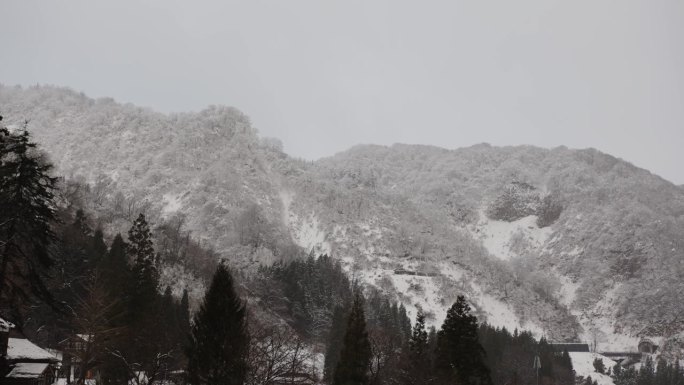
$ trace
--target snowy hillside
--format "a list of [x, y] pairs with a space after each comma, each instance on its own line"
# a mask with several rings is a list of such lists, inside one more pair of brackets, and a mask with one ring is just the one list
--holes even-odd
[[609, 358], [596, 353], [584, 352], [571, 352], [570, 355], [575, 372], [577, 376], [581, 376], [585, 378], [590, 377], [600, 385], [613, 385], [614, 381], [610, 376], [596, 372], [593, 363], [595, 359], [599, 359], [603, 361], [604, 366], [607, 368], [613, 368], [616, 364], [616, 362]]
[[[330, 253], [341, 261], [352, 276], [389, 293], [406, 304], [411, 312], [422, 306], [431, 324], [439, 324], [458, 293], [467, 293], [479, 315], [493, 325], [527, 329], [555, 340], [597, 340], [604, 346], [633, 349], [639, 334], [668, 336], [684, 329], [678, 317], [684, 306], [675, 300], [684, 289], [684, 190], [620, 159], [589, 149], [476, 146], [454, 150], [412, 145], [360, 146], [312, 163], [286, 156], [277, 140], [260, 138], [246, 116], [233, 108], [211, 107], [199, 112], [167, 115], [105, 99], [94, 100], [69, 90], [50, 87], [16, 88], [0, 87], [0, 107], [9, 125], [30, 119], [30, 128], [66, 177], [84, 179], [105, 196], [114, 190], [122, 193], [107, 197], [119, 211], [133, 215], [139, 211], [166, 218], [182, 213], [186, 228], [240, 268], [251, 269], [262, 263], [313, 253]], [[186, 280], [184, 271], [166, 271], [168, 282]]]

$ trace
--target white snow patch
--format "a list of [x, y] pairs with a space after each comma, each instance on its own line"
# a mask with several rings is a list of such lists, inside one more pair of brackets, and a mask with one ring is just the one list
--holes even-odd
[[570, 278], [564, 275], [556, 273], [560, 287], [557, 294], [559, 302], [569, 308], [571, 313], [576, 316], [582, 328], [579, 339], [592, 345], [596, 344], [596, 351], [636, 351], [639, 337], [617, 332], [615, 326], [615, 310], [618, 306], [618, 301], [621, 297], [619, 284], [606, 292], [601, 300], [592, 308], [588, 310], [579, 310], [573, 307], [577, 292], [582, 282], [575, 282]]
[[[511, 306], [491, 295], [485, 293], [477, 284], [467, 281], [468, 273], [451, 263], [442, 263], [439, 267], [440, 274], [435, 276], [427, 276], [395, 274], [393, 270], [376, 269], [355, 271], [353, 277], [367, 284], [377, 286], [377, 282], [384, 277], [389, 277], [398, 300], [406, 306], [408, 316], [414, 320], [419, 306], [427, 316], [426, 325], [440, 328], [446, 316], [447, 311], [455, 299], [455, 294], [465, 294], [469, 300], [475, 304], [475, 310], [481, 313], [489, 324], [496, 327], [505, 327], [511, 331], [516, 329], [530, 331], [537, 339], [543, 335], [543, 330], [538, 326], [529, 322], [522, 323]], [[408, 261], [401, 267], [410, 271], [419, 271]]]
[[560, 303], [570, 308], [576, 297], [576, 292], [579, 287], [579, 283], [573, 282], [571, 278], [560, 274], [558, 274], [558, 281], [560, 284], [559, 292], [558, 294]]
[[481, 210], [479, 214], [480, 218], [477, 224], [470, 231], [476, 239], [480, 239], [490, 254], [503, 260], [507, 260], [519, 256], [512, 250], [513, 242], [526, 242], [530, 247], [538, 249], [544, 245], [553, 232], [550, 227], [540, 228], [536, 225], [537, 216], [531, 215], [512, 222], [508, 222], [489, 219]]
[[182, 205], [181, 197], [169, 194], [163, 194], [162, 199], [164, 205], [162, 209], [162, 214], [168, 215], [177, 212], [181, 209]]
[[497, 299], [490, 295], [484, 294], [480, 294], [477, 299], [477, 303], [485, 314], [487, 323], [496, 327], [504, 327], [511, 332], [516, 329], [520, 331], [525, 330], [531, 332], [534, 337], [539, 338], [544, 334], [542, 328], [532, 323], [528, 322], [522, 323], [509, 305]]
[[330, 254], [331, 248], [326, 239], [325, 233], [320, 228], [318, 219], [314, 213], [311, 213], [310, 215], [302, 220], [299, 227], [295, 229], [295, 233], [293, 235], [295, 242], [306, 250], [314, 249], [318, 253]]
[[576, 315], [583, 329], [583, 333], [579, 336], [582, 340], [589, 341], [593, 344], [595, 340], [597, 346], [596, 351], [636, 351], [640, 337], [619, 333], [617, 332], [615, 326], [615, 317], [614, 312], [617, 307], [618, 300], [622, 297], [620, 293], [621, 285], [619, 284], [606, 292], [601, 300], [591, 310], [579, 311], [575, 310], [571, 312]]
[[476, 310], [483, 313], [486, 319], [482, 320], [495, 327], [504, 327], [511, 332], [517, 329], [520, 331], [529, 331], [535, 338], [539, 338], [544, 335], [543, 329], [534, 323], [528, 322], [521, 322], [520, 318], [515, 313], [512, 307], [503, 301], [485, 292], [478, 284], [471, 282], [472, 290], [467, 297], [474, 302]]
[[312, 249], [319, 254], [331, 254], [331, 246], [326, 240], [326, 235], [321, 228], [318, 218], [313, 212], [304, 217], [299, 217], [291, 208], [294, 196], [292, 192], [284, 190], [280, 190], [279, 195], [280, 199], [283, 206], [282, 219], [284, 223], [290, 231], [293, 241], [304, 249], [308, 251]]
[[401, 302], [407, 307], [407, 313], [411, 319], [415, 319], [417, 312], [417, 307], [421, 308], [423, 312], [427, 315], [426, 323], [439, 328], [446, 316], [446, 308], [440, 301], [442, 297], [437, 282], [435, 282], [436, 277], [428, 277], [405, 275], [399, 275], [391, 273], [391, 279], [400, 297]]
[[593, 363], [596, 358], [600, 358], [603, 362], [606, 369], [613, 368], [616, 364], [616, 362], [609, 358], [596, 353], [584, 352], [570, 352], [569, 354], [572, 361], [573, 368], [577, 376], [581, 376], [585, 378], [590, 377], [594, 380], [596, 380], [599, 385], [614, 385], [613, 379], [610, 376], [596, 372], [594, 368]]

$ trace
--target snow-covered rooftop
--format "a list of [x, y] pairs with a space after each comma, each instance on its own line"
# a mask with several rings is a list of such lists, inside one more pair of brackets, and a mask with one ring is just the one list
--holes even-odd
[[45, 350], [34, 344], [27, 339], [17, 338], [9, 338], [8, 342], [7, 359], [11, 361], [22, 360], [41, 360], [58, 361], [57, 357]]
[[7, 374], [6, 378], [36, 378], [42, 375], [45, 371], [49, 364], [50, 363], [35, 363], [19, 363]]
[[10, 323], [12, 322], [7, 321], [2, 318], [0, 318], [0, 331], [2, 332], [6, 332], [13, 328], [14, 328], [14, 324]]

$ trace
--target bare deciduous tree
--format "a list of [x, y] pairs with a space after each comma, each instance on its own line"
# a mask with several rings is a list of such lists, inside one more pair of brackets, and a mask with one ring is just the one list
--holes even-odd
[[310, 347], [304, 343], [301, 339], [286, 326], [278, 325], [269, 327], [255, 327], [252, 331], [250, 352], [248, 360], [250, 371], [248, 378], [248, 385], [285, 385], [308, 384], [313, 383], [316, 377], [310, 364], [313, 359]]

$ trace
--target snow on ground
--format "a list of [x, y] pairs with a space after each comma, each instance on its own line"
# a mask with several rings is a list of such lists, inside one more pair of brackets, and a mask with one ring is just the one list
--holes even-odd
[[[486, 293], [477, 285], [467, 280], [467, 273], [459, 267], [449, 263], [443, 263], [439, 265], [440, 274], [433, 276], [427, 276], [403, 274], [395, 274], [393, 269], [383, 268], [377, 265], [370, 268], [359, 269], [353, 258], [342, 258], [344, 266], [352, 278], [368, 285], [374, 286], [396, 295], [396, 299], [406, 306], [408, 317], [414, 321], [419, 306], [426, 315], [426, 324], [437, 328], [441, 327], [448, 309], [455, 300], [455, 295], [465, 292], [474, 305], [474, 309], [490, 324], [497, 327], [505, 327], [512, 332], [514, 329], [530, 331], [537, 339], [543, 335], [543, 330], [536, 325], [528, 322], [523, 323], [508, 304]], [[401, 266], [408, 271], [421, 272], [418, 268], [419, 262], [407, 262]]]
[[600, 358], [603, 362], [606, 369], [613, 368], [617, 363], [609, 358], [596, 353], [584, 352], [570, 352], [573, 368], [577, 376], [590, 377], [594, 380], [596, 380], [599, 385], [613, 385], [614, 383], [610, 376], [603, 374], [597, 373], [594, 368], [593, 363], [596, 358]]
[[480, 293], [477, 298], [477, 303], [485, 314], [487, 323], [496, 327], [504, 327], [511, 332], [516, 329], [530, 331], [535, 338], [539, 338], [544, 335], [543, 329], [537, 325], [529, 322], [522, 323], [509, 305], [497, 299], [490, 295]]
[[[383, 238], [384, 229], [371, 221], [357, 223], [350, 228], [336, 228], [330, 238], [337, 244], [350, 244], [348, 237], [361, 233], [351, 249], [341, 248], [336, 249], [337, 257], [352, 280], [386, 291], [406, 306], [408, 316], [414, 321], [419, 306], [426, 315], [426, 325], [439, 328], [445, 319], [447, 310], [456, 299], [457, 294], [466, 294], [480, 317], [486, 318], [487, 322], [496, 327], [505, 327], [509, 330], [529, 330], [537, 339], [543, 335], [543, 330], [533, 323], [521, 322], [511, 306], [500, 299], [488, 294], [470, 279], [468, 272], [453, 263], [430, 261], [419, 259], [405, 259], [399, 260], [387, 256], [388, 252], [379, 241]], [[508, 230], [497, 233], [507, 233], [509, 238], [525, 228], [529, 242], [536, 242], [535, 246], [541, 246], [552, 232], [548, 229], [537, 229], [535, 216], [530, 216], [510, 224], [506, 223]], [[491, 226], [483, 226], [485, 234], [495, 233], [492, 229], [502, 229], [505, 222], [495, 221], [487, 221]], [[287, 219], [291, 229], [300, 220], [288, 211]], [[291, 196], [281, 193], [281, 199], [287, 208], [291, 201]], [[394, 274], [398, 267], [417, 274]], [[317, 224], [314, 216], [311, 220], [315, 229]], [[426, 271], [426, 264], [433, 267]], [[508, 258], [511, 254], [506, 251]], [[321, 237], [319, 241], [326, 240]]]
[[494, 256], [503, 260], [508, 260], [519, 255], [513, 250], [514, 242], [522, 242], [534, 248], [541, 248], [545, 243], [553, 232], [550, 227], [540, 228], [536, 225], [537, 216], [531, 215], [512, 222], [501, 221], [489, 219], [481, 210], [479, 214], [480, 219], [476, 225], [470, 230], [475, 239], [479, 239], [483, 242], [483, 246]]
[[[366, 256], [368, 258], [373, 258], [377, 259], [382, 256], [389, 255], [390, 252], [382, 241], [383, 235], [383, 230], [370, 222], [360, 222], [355, 224], [355, 228], [351, 229], [353, 239], [335, 238], [336, 243], [350, 244], [354, 244], [360, 255]], [[346, 230], [344, 236], [347, 237]], [[362, 234], [359, 236], [354, 234]]]
[[587, 311], [582, 311], [572, 310], [572, 314], [576, 315], [584, 331], [579, 338], [584, 341], [597, 341], [597, 351], [636, 351], [639, 341], [639, 337], [618, 333], [615, 329], [615, 317], [613, 313], [617, 307], [616, 303], [622, 297], [621, 292], [621, 287], [619, 284], [607, 291], [606, 291], [602, 299], [591, 309]]
[[165, 194], [161, 197], [164, 205], [162, 209], [162, 214], [166, 215], [174, 213], [179, 211], [182, 207], [182, 202], [180, 197], [169, 194]]
[[604, 293], [603, 298], [591, 309], [582, 311], [573, 308], [573, 304], [576, 297], [576, 293], [582, 283], [575, 282], [569, 277], [557, 273], [558, 281], [561, 285], [557, 295], [560, 303], [568, 307], [573, 315], [576, 316], [583, 330], [579, 337], [580, 341], [583, 341], [593, 345], [595, 340], [597, 344], [596, 351], [636, 351], [639, 339], [639, 337], [616, 332], [615, 327], [615, 319], [617, 318], [614, 314], [615, 309], [618, 308], [617, 301], [623, 296], [619, 293], [621, 289], [619, 285]]
[[290, 231], [293, 241], [307, 251], [314, 249], [317, 254], [331, 254], [331, 246], [326, 240], [326, 235], [320, 227], [319, 220], [313, 212], [307, 216], [303, 217], [298, 216], [291, 208], [294, 196], [291, 191], [282, 190], [278, 193], [283, 206], [282, 217], [283, 222]]
[[426, 316], [426, 324], [439, 328], [445, 319], [447, 310], [446, 306], [441, 303], [442, 295], [435, 277], [428, 277], [392, 274], [390, 277], [399, 296], [399, 300], [406, 306], [409, 317], [413, 320], [415, 320], [418, 305]]
[[297, 244], [301, 246], [306, 250], [314, 249], [317, 254], [330, 254], [331, 248], [329, 244], [326, 240], [326, 235], [320, 228], [318, 219], [313, 212], [310, 215], [302, 219], [299, 226], [294, 228], [295, 230], [293, 238]]
[[557, 273], [558, 280], [560, 287], [558, 295], [559, 302], [570, 308], [575, 299], [577, 290], [580, 286], [579, 283], [573, 282], [571, 278]]

